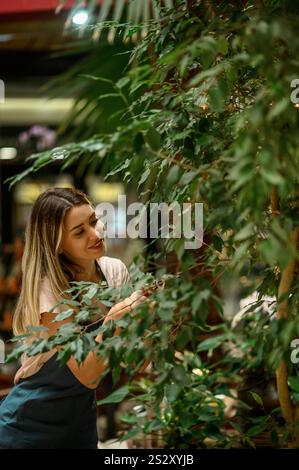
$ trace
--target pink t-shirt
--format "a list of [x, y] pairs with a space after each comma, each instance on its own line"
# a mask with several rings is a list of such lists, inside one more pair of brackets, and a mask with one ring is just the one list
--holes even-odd
[[[129, 282], [130, 279], [128, 271], [124, 263], [120, 259], [104, 256], [96, 259], [107, 281], [109, 287], [117, 288]], [[15, 376], [14, 382], [15, 384], [21, 379], [23, 379], [33, 375], [43, 366], [45, 362], [51, 358], [57, 351], [55, 349], [48, 352], [36, 355], [37, 356], [27, 357], [25, 353], [21, 359], [21, 366]], [[47, 312], [57, 304], [58, 300], [54, 295], [50, 285], [49, 279], [45, 278], [42, 283], [40, 297], [40, 313]], [[62, 312], [63, 306], [58, 306], [52, 312], [57, 313]]]

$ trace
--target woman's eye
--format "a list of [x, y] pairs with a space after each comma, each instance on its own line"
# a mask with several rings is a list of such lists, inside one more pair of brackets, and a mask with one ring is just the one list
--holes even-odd
[[[91, 225], [93, 226], [97, 224], [95, 223], [97, 223], [99, 219], [96, 218], [92, 223], [91, 221]], [[74, 235], [77, 236], [81, 235], [84, 231], [85, 230], [81, 230], [81, 231]]]

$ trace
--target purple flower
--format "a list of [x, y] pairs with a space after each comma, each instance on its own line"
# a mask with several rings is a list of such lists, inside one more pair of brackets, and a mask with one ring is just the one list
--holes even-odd
[[37, 137], [39, 136], [43, 136], [47, 129], [46, 127], [38, 125], [35, 125], [31, 127], [29, 131], [30, 135], [33, 136]]
[[28, 132], [25, 131], [23, 132], [19, 135], [19, 141], [22, 143], [26, 143], [29, 139], [30, 138]]
[[19, 136], [19, 141], [23, 144], [30, 142], [35, 147], [37, 151], [42, 151], [51, 148], [55, 145], [56, 137], [56, 132], [49, 128], [45, 126], [38, 125], [34, 125], [27, 131], [22, 132]]

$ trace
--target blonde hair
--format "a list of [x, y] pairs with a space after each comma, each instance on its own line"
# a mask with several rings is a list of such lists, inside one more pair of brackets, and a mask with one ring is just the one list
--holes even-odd
[[39, 196], [33, 206], [29, 221], [26, 227], [24, 252], [22, 260], [22, 282], [20, 295], [16, 307], [13, 320], [13, 331], [16, 336], [26, 333], [28, 326], [39, 326], [40, 322], [39, 299], [42, 280], [46, 277], [50, 280], [51, 288], [58, 302], [63, 299], [63, 291], [69, 287], [69, 281], [75, 278], [74, 264], [69, 261], [63, 253], [59, 253], [63, 232], [63, 225], [65, 216], [72, 207], [87, 204], [94, 207], [85, 194], [78, 189], [66, 188], [50, 188]]

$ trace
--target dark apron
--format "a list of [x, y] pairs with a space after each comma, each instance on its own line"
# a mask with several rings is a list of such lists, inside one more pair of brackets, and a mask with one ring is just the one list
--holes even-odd
[[56, 354], [50, 358], [36, 374], [19, 382], [2, 402], [0, 406], [0, 448], [73, 448], [91, 448], [96, 449], [98, 440], [96, 425], [96, 406], [95, 391], [88, 388], [81, 384], [66, 365], [60, 366]]

